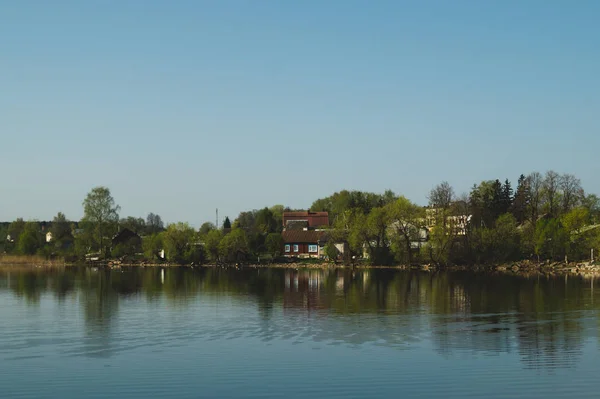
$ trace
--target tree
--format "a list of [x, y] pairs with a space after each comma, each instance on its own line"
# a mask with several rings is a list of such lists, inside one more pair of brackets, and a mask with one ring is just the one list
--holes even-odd
[[271, 233], [266, 236], [265, 242], [265, 246], [268, 252], [274, 257], [278, 256], [280, 253], [284, 244], [284, 241], [282, 235], [278, 233]]
[[340, 252], [332, 242], [328, 242], [325, 246], [324, 251], [326, 255], [329, 260], [334, 262], [337, 261], [338, 255], [339, 257]]
[[550, 170], [546, 174], [544, 178], [543, 185], [543, 192], [548, 214], [553, 217], [558, 216], [558, 206], [560, 198], [559, 188], [560, 182], [560, 175], [554, 171]]
[[164, 233], [157, 233], [144, 237], [142, 241], [142, 246], [144, 253], [145, 258], [149, 260], [155, 260], [159, 258], [159, 254], [164, 248], [164, 243], [163, 239]]
[[543, 200], [543, 194], [544, 184], [542, 176], [539, 172], [532, 172], [527, 178], [527, 184], [529, 203], [529, 219], [534, 226], [536, 226], [540, 212]]
[[158, 233], [164, 230], [164, 225], [162, 220], [160, 216], [156, 214], [152, 213], [147, 214], [146, 225], [146, 230], [148, 234], [153, 234]]
[[121, 230], [126, 228], [140, 235], [144, 234], [146, 230], [146, 223], [143, 218], [137, 218], [130, 216], [124, 219], [119, 222]]
[[246, 234], [244, 230], [240, 228], [234, 228], [231, 232], [223, 237], [219, 245], [219, 254], [222, 259], [229, 261], [238, 261], [244, 259], [248, 252], [248, 242]]
[[500, 198], [501, 211], [500, 215], [507, 213], [511, 208], [513, 201], [513, 192], [510, 181], [507, 178], [502, 186], [502, 190]]
[[562, 212], [565, 213], [569, 212], [570, 210], [579, 205], [584, 197], [584, 193], [582, 188], [580, 179], [571, 174], [565, 174], [560, 177], [559, 183], [562, 194]]
[[448, 210], [454, 199], [454, 190], [450, 184], [446, 180], [435, 187], [431, 190], [428, 198], [430, 206], [436, 208], [440, 208], [444, 210]]
[[211, 231], [216, 229], [216, 227], [213, 223], [209, 222], [204, 222], [201, 226], [199, 230], [199, 234], [202, 236], [204, 236], [208, 234]]
[[176, 262], [180, 263], [184, 261], [186, 252], [190, 245], [192, 245], [195, 237], [195, 231], [189, 224], [180, 222], [168, 225], [163, 235], [163, 239], [167, 256], [170, 259]]
[[387, 211], [383, 208], [374, 208], [368, 215], [363, 214], [360, 209], [356, 209], [350, 213], [349, 218], [350, 229], [349, 232], [349, 243], [353, 250], [357, 252], [362, 252], [362, 248], [366, 245], [371, 263], [378, 265], [387, 265], [391, 262], [390, 249], [387, 233], [390, 219]]
[[108, 188], [104, 187], [94, 187], [83, 202], [84, 212], [83, 222], [87, 224], [93, 231], [94, 244], [102, 253], [107, 249], [104, 247], [105, 237], [116, 233], [119, 216], [120, 207], [116, 204]]
[[226, 217], [223, 223], [223, 229], [231, 229], [232, 226], [229, 217]]
[[519, 224], [522, 224], [527, 218], [527, 211], [530, 202], [528, 185], [529, 183], [525, 176], [521, 174], [518, 180], [517, 190], [516, 191], [511, 209], [511, 212]]
[[423, 208], [413, 203], [406, 198], [402, 196], [387, 206], [387, 211], [390, 219], [391, 225], [394, 231], [404, 247], [408, 263], [412, 263], [412, 242], [420, 240], [420, 235], [423, 228], [424, 212]]
[[17, 218], [16, 220], [9, 225], [7, 237], [4, 237], [4, 239], [7, 239], [17, 245], [19, 237], [24, 230], [26, 224], [23, 218]]
[[255, 226], [256, 230], [262, 234], [274, 233], [278, 230], [279, 224], [275, 218], [273, 213], [270, 209], [265, 207], [257, 212], [255, 218]]
[[590, 218], [589, 223], [594, 224], [600, 223], [600, 199], [597, 195], [593, 194], [585, 195], [582, 201], [582, 205], [588, 212]]
[[27, 222], [25, 225], [23, 230], [18, 239], [17, 248], [17, 252], [22, 255], [34, 255], [43, 245], [43, 237], [40, 231], [37, 223], [33, 222]]
[[64, 241], [72, 239], [72, 235], [71, 224], [63, 213], [59, 212], [54, 218], [51, 226], [50, 231], [52, 235], [52, 239], [58, 244], [56, 245], [61, 245]]
[[223, 235], [220, 230], [214, 229], [209, 231], [206, 235], [204, 239], [204, 247], [208, 258], [212, 261], [217, 262], [220, 260], [219, 253], [219, 249], [220, 243], [223, 237]]

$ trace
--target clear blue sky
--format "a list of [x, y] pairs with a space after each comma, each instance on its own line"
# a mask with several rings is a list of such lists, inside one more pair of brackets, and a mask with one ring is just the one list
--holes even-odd
[[197, 226], [206, 220], [214, 221], [214, 211], [234, 217], [241, 211], [276, 204], [308, 208], [313, 200], [345, 188], [380, 192], [389, 188], [423, 205], [432, 186], [447, 179], [460, 194], [482, 179], [509, 178], [515, 182], [519, 174], [550, 169], [577, 174], [587, 191], [600, 193], [600, 75], [600, 1], [503, 0], [499, 1], [374, 1], [324, 0], [282, 1], [127, 1], [0, 0], [0, 221], [20, 217], [47, 220], [61, 210], [72, 220], [82, 217], [81, 201], [93, 186], [107, 185], [122, 208], [121, 215], [145, 216], [149, 211], [160, 214], [165, 221], [187, 221]]

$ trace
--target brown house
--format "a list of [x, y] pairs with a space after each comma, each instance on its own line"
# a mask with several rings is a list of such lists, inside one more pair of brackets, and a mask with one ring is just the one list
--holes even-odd
[[321, 227], [329, 227], [329, 221], [328, 212], [321, 212], [301, 211], [299, 212], [283, 212], [283, 228], [285, 229], [294, 225], [304, 225], [303, 228], [313, 229]]
[[287, 230], [282, 232], [284, 247], [282, 252], [285, 257], [319, 257], [320, 253], [319, 246], [319, 242], [326, 232], [311, 230]]

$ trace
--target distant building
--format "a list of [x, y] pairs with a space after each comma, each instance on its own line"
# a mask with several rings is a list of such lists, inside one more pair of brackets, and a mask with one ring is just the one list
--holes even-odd
[[53, 237], [51, 232], [47, 232], [45, 236], [46, 238], [46, 243], [48, 243], [52, 242]]
[[328, 212], [322, 212], [300, 211], [292, 212], [283, 212], [283, 228], [288, 230], [288, 225], [291, 229], [295, 225], [300, 225], [304, 228], [313, 229], [324, 227], [329, 227], [329, 219]]
[[308, 258], [312, 257], [317, 258], [320, 256], [319, 245], [320, 239], [324, 236], [324, 231], [308, 230], [284, 230], [282, 234], [284, 244], [283, 253], [285, 257], [301, 257]]

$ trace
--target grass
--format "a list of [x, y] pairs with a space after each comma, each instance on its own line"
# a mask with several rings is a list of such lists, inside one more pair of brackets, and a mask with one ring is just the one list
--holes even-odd
[[46, 259], [45, 257], [36, 255], [0, 255], [0, 265], [15, 265], [50, 266], [64, 266], [64, 258]]

